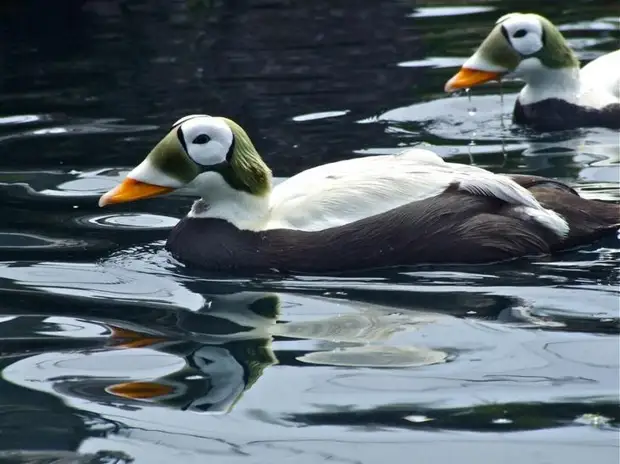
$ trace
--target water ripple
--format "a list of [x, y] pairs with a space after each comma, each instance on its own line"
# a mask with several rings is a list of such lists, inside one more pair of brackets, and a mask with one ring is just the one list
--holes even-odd
[[[570, 182], [586, 197], [620, 202], [620, 148], [615, 131], [592, 129], [538, 135], [511, 124], [512, 107], [522, 82], [507, 80], [448, 97], [442, 87], [511, 5], [443, 5], [370, 1], [347, 7], [329, 2], [159, 2], [88, 2], [69, 2], [60, 9], [51, 2], [39, 2], [36, 16], [19, 1], [5, 9], [2, 90], [0, 192], [3, 220], [0, 237], [0, 462], [206, 462], [328, 462], [355, 463], [417, 461], [479, 463], [481, 456], [501, 456], [502, 463], [611, 461], [618, 457], [620, 245], [614, 238], [559, 255], [490, 266], [419, 266], [339, 276], [215, 275], [179, 264], [163, 247], [170, 229], [186, 213], [196, 192], [189, 187], [164, 197], [100, 209], [96, 201], [148, 153], [173, 120], [190, 113], [223, 114], [241, 123], [277, 176], [275, 183], [303, 169], [347, 157], [392, 153], [409, 146], [428, 146], [450, 161], [475, 164], [495, 171], [544, 175]], [[575, 4], [558, 16], [551, 6], [538, 6], [558, 24], [583, 63], [613, 49], [620, 23], [608, 1]]]

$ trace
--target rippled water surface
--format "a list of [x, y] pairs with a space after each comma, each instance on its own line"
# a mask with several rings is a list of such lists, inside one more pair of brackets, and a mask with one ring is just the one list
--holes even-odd
[[425, 267], [337, 277], [256, 276], [249, 278], [204, 274], [175, 262], [162, 247], [169, 230], [189, 209], [192, 191], [101, 210], [96, 199], [139, 162], [175, 119], [197, 111], [228, 116], [243, 124], [277, 177], [286, 177], [311, 166], [348, 157], [395, 152], [405, 146], [428, 144], [448, 160], [480, 165], [494, 171], [532, 173], [567, 180], [588, 197], [619, 201], [620, 148], [617, 131], [596, 129], [534, 135], [510, 125], [510, 114], [521, 83], [492, 84], [453, 97], [443, 93], [443, 84], [474, 49], [500, 14], [535, 9], [556, 21], [584, 63], [618, 47], [620, 23], [614, 3], [601, 0], [542, 7], [540, 2], [417, 3], [412, 1], [320, 2], [288, 0], [166, 1], [13, 1], [2, 3], [0, 123], [0, 462], [20, 463], [386, 463], [550, 463], [617, 462], [619, 447], [619, 319], [620, 243], [614, 239], [540, 261], [476, 267]]

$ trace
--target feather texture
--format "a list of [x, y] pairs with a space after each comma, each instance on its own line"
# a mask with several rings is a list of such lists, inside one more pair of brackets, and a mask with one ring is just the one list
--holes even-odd
[[556, 214], [542, 207], [529, 192], [506, 176], [494, 174], [476, 166], [447, 163], [439, 156], [427, 150], [413, 148], [394, 155], [384, 155], [340, 161], [312, 168], [290, 178], [275, 187], [271, 195], [269, 221], [265, 229], [291, 229], [307, 231], [317, 231], [339, 226], [386, 212], [412, 202], [419, 201], [440, 195], [451, 187], [476, 196], [493, 197], [515, 206], [522, 206], [534, 212], [529, 216], [562, 237], [568, 233], [568, 224]]
[[580, 80], [581, 84], [580, 93], [580, 105], [600, 108], [612, 104], [620, 104], [620, 49], [614, 51], [599, 57], [589, 63], [580, 70]]

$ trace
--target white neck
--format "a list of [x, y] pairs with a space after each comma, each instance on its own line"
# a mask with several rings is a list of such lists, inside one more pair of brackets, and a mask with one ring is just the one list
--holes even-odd
[[535, 57], [527, 60], [523, 60], [515, 71], [514, 75], [521, 78], [526, 82], [526, 86], [520, 91], [519, 98], [522, 105], [532, 104], [549, 98], [560, 99], [574, 104], [578, 104], [580, 91], [579, 68], [570, 67], [570, 68], [551, 69], [543, 66]]
[[187, 217], [194, 218], [212, 218], [226, 220], [241, 230], [262, 230], [269, 219], [269, 195], [261, 197], [237, 190], [231, 187], [220, 174], [213, 172], [207, 172], [198, 176], [191, 184], [201, 195], [201, 200], [195, 201]]

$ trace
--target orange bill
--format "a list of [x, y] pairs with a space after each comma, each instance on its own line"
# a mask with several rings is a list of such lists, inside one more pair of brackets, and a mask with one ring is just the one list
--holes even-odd
[[126, 178], [123, 182], [100, 197], [99, 202], [99, 206], [101, 207], [112, 204], [127, 202], [148, 198], [168, 193], [174, 190], [173, 188], [154, 185], [135, 180], [136, 179]]
[[158, 338], [155, 336], [150, 337], [127, 329], [125, 329], [110, 325], [112, 332], [111, 340], [112, 344], [115, 348], [130, 349], [143, 348], [167, 341], [163, 338]]
[[502, 74], [498, 72], [493, 72], [483, 71], [467, 68], [461, 68], [458, 73], [446, 82], [444, 90], [447, 92], [451, 92], [459, 89], [472, 87], [489, 81], [499, 79]]
[[137, 381], [135, 382], [120, 383], [106, 387], [106, 391], [117, 396], [135, 400], [150, 400], [173, 393], [174, 389], [171, 386], [154, 382], [145, 381], [143, 382]]

